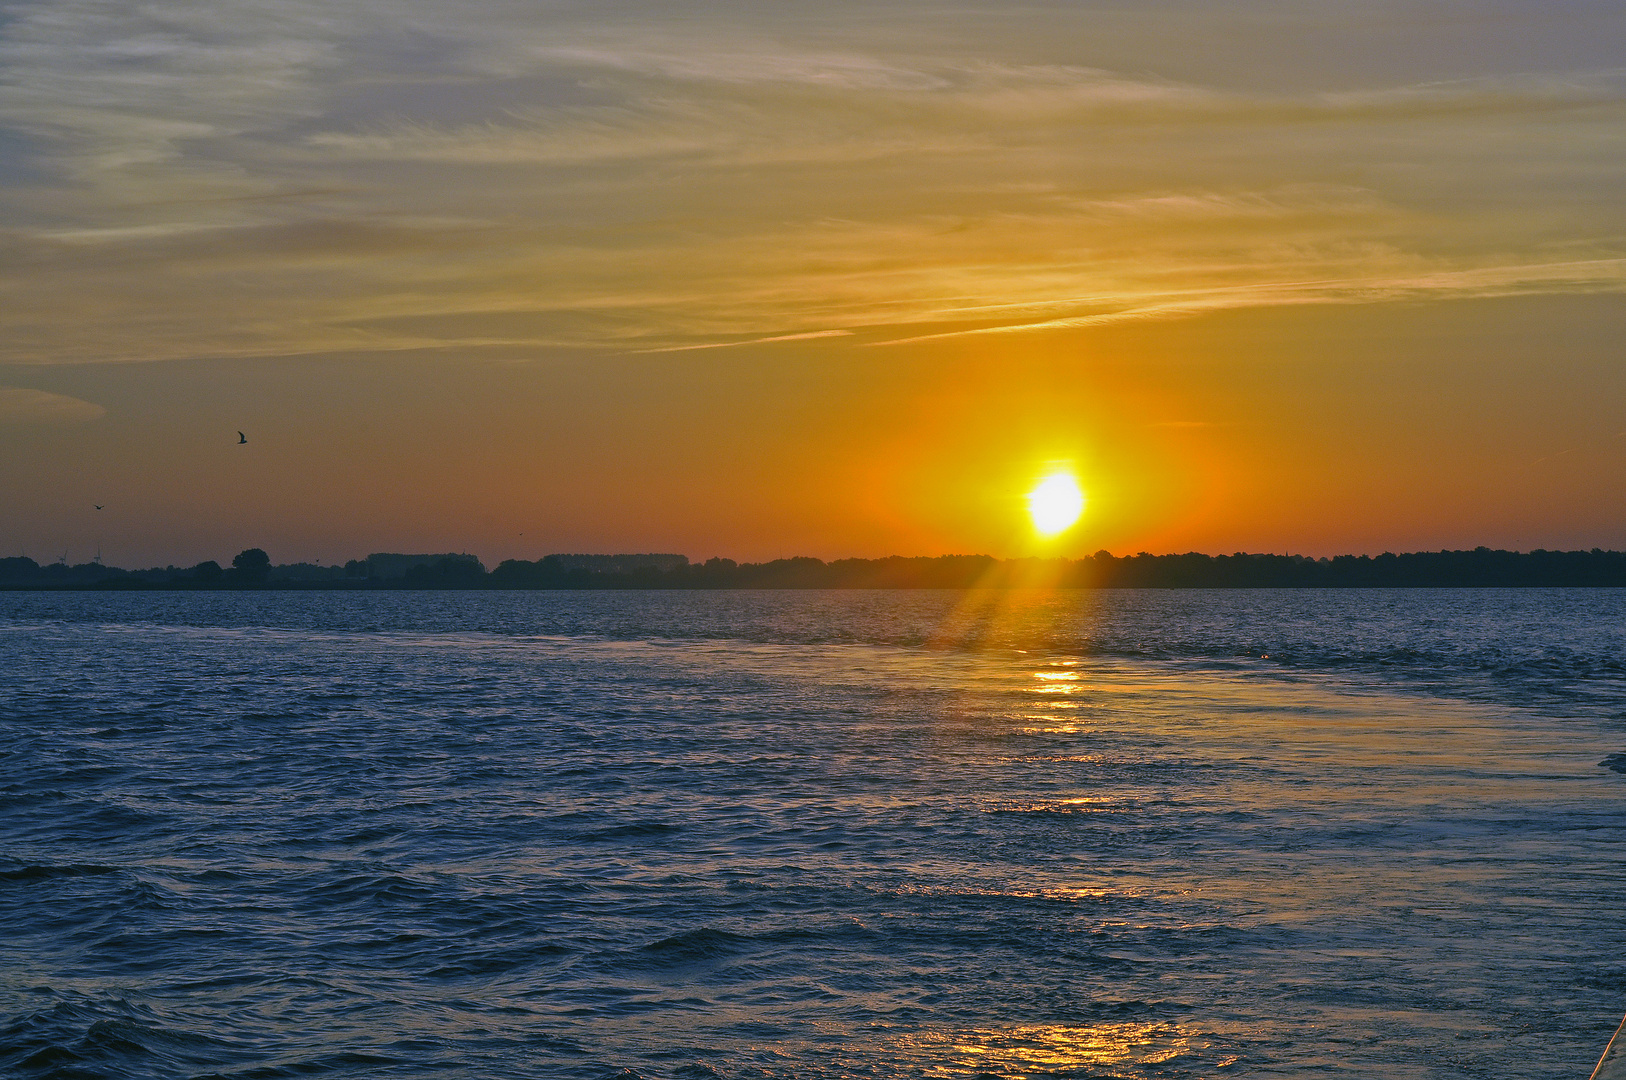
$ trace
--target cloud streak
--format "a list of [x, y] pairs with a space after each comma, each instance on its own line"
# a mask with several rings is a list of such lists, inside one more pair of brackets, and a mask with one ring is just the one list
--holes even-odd
[[106, 414], [106, 409], [99, 405], [68, 396], [34, 389], [0, 386], [0, 424], [45, 424], [78, 423], [99, 419]]
[[[0, 360], [23, 363], [421, 349], [691, 351], [820, 335], [866, 343], [1097, 325], [1230, 307], [1622, 289], [1626, 217], [1615, 196], [1626, 147], [1626, 75], [1593, 63], [1536, 73], [1516, 67], [1447, 79], [1343, 71], [1337, 80], [1268, 67], [1254, 86], [1225, 82], [1191, 64], [1150, 71], [1103, 14], [1088, 62], [1056, 56], [1064, 19], [1091, 19], [1090, 9], [1039, 8], [1005, 38], [918, 30], [921, 12], [905, 5], [844, 9], [850, 33], [815, 30], [775, 9], [666, 12], [473, 0], [453, 17], [436, 4], [189, 4], [171, 0], [120, 10], [76, 0], [41, 0], [0, 28], [0, 132], [15, 167], [1, 171]], [[1213, 48], [1246, 52], [1259, 21], [1213, 9], [1203, 15]]]

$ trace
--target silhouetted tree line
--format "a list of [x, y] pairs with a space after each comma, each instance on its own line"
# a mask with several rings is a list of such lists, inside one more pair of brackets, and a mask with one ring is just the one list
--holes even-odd
[[207, 560], [187, 568], [172, 566], [139, 570], [127, 570], [95, 562], [70, 565], [63, 561], [42, 566], [28, 557], [0, 558], [0, 589], [226, 588], [231, 589], [266, 587], [273, 570], [268, 554], [260, 548], [250, 548], [234, 556], [230, 568], [222, 568], [215, 560]]
[[[985, 556], [821, 560], [803, 557], [753, 564], [718, 558], [695, 564], [665, 556], [621, 556], [629, 570], [597, 571], [580, 556], [549, 556], [536, 561], [506, 560], [490, 572], [472, 555], [375, 555], [334, 568], [299, 563], [275, 567], [261, 548], [242, 551], [227, 569], [210, 560], [189, 568], [170, 567], [131, 571], [94, 563], [41, 565], [22, 557], [0, 559], [0, 589], [726, 589], [1050, 587], [1098, 588], [1626, 587], [1626, 553], [1600, 550], [1512, 552], [1481, 547], [1471, 550], [1322, 558], [1268, 554], [1207, 555], [1198, 553], [1115, 557], [1104, 550], [1080, 560], [999, 560]], [[634, 565], [637, 560], [666, 560], [659, 565]]]
[[1264, 554], [1208, 555], [1197, 553], [1116, 557], [1105, 551], [1077, 560], [998, 560], [985, 556], [820, 560], [800, 557], [750, 565], [721, 559], [664, 572], [648, 569], [626, 574], [591, 574], [550, 566], [548, 560], [503, 562], [488, 576], [492, 587], [509, 588], [945, 588], [1044, 586], [1082, 588], [1484, 587], [1626, 586], [1626, 553], [1599, 550], [1519, 553], [1481, 548], [1471, 550], [1322, 558]]

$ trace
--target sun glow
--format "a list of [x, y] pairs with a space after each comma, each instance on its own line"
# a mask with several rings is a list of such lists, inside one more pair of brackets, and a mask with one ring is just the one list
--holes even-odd
[[1068, 471], [1058, 470], [1044, 477], [1027, 495], [1029, 513], [1035, 530], [1042, 535], [1049, 536], [1061, 533], [1075, 524], [1082, 514], [1085, 506], [1085, 497], [1075, 477]]

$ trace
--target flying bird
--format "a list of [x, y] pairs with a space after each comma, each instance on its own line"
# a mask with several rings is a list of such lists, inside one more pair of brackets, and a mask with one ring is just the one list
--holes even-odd
[[105, 505], [94, 505], [94, 509], [99, 511], [103, 509]]
[[247, 441], [246, 436], [242, 431], [238, 431], [239, 437], [239, 441], [238, 445], [246, 444]]

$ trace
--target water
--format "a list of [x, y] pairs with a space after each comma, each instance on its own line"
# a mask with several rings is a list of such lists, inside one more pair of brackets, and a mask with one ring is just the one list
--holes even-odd
[[0, 1073], [18, 1078], [273, 1077], [1156, 1077], [1584, 1078], [1626, 1006], [1626, 777], [1597, 763], [1626, 749], [1626, 594], [1609, 590], [1472, 592], [832, 593], [0, 594]]

